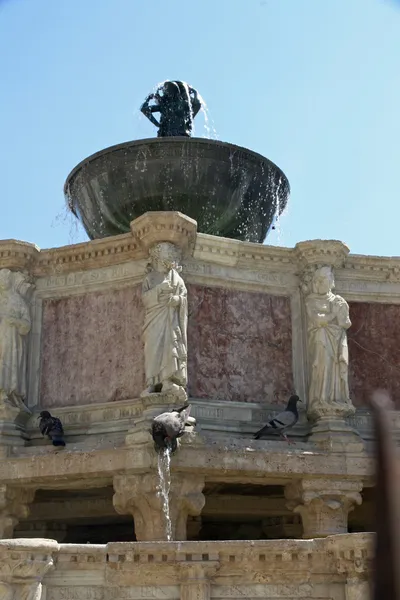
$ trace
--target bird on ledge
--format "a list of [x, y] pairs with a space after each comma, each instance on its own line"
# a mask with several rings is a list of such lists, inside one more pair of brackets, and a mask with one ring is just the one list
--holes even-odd
[[262, 428], [254, 435], [254, 439], [259, 439], [265, 435], [274, 432], [279, 433], [281, 438], [285, 440], [289, 444], [294, 444], [294, 442], [289, 440], [286, 435], [286, 431], [292, 428], [297, 422], [299, 418], [299, 414], [297, 408], [297, 403], [302, 400], [296, 395], [292, 395], [289, 399], [286, 409], [273, 418]]
[[39, 416], [38, 420], [40, 417], [39, 428], [43, 436], [47, 435], [47, 436], [52, 442], [53, 446], [58, 447], [65, 447], [64, 434], [63, 426], [61, 421], [58, 417], [54, 417], [47, 411], [42, 411]]

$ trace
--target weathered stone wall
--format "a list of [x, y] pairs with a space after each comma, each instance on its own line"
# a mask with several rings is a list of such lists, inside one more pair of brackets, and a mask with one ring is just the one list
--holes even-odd
[[122, 400], [138, 397], [143, 389], [144, 381], [143, 352], [141, 338], [141, 330], [143, 315], [141, 296], [141, 286], [133, 286], [118, 290], [110, 290], [54, 299], [46, 299], [43, 303], [42, 342], [41, 351], [41, 385], [40, 390], [41, 406], [46, 408]]
[[[284, 403], [293, 388], [291, 320], [290, 298], [281, 296], [188, 284], [189, 316], [188, 332], [189, 346], [189, 394], [195, 397], [239, 401]], [[140, 285], [122, 289], [44, 300], [43, 305], [41, 384], [41, 406], [45, 408], [107, 402], [138, 397], [143, 390], [144, 384], [141, 332], [143, 319]]]
[[291, 317], [290, 298], [283, 296], [274, 296], [264, 293], [191, 285], [188, 290], [189, 296], [189, 318], [188, 333], [189, 355], [189, 395], [195, 397], [221, 400], [266, 403], [285, 403], [293, 388]]
[[348, 334], [350, 359], [350, 369], [349, 378], [352, 401], [357, 406], [365, 406], [365, 397], [375, 389], [380, 388], [387, 389], [396, 403], [396, 407], [400, 409], [400, 305], [371, 302], [350, 302], [350, 313], [352, 324]]

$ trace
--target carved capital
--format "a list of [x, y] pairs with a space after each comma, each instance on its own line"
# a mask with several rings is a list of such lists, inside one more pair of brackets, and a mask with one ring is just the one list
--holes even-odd
[[12, 538], [13, 534], [14, 528], [20, 520], [28, 517], [29, 511], [29, 505], [33, 500], [35, 493], [35, 489], [15, 488], [4, 484], [0, 486], [0, 539], [5, 539]]
[[160, 242], [169, 242], [174, 244], [180, 248], [185, 255], [192, 255], [193, 253], [197, 232], [197, 222], [189, 217], [177, 211], [155, 211], [153, 212], [148, 212], [131, 222], [130, 226], [133, 236], [142, 247], [148, 251], [151, 246]]
[[313, 277], [316, 270], [322, 267], [330, 267], [332, 270], [343, 267], [347, 256], [349, 252], [349, 248], [342, 242], [335, 240], [312, 240], [298, 243], [295, 247], [295, 253], [299, 267], [300, 288], [304, 295], [308, 295], [311, 291]]
[[31, 272], [39, 256], [40, 251], [38, 247], [32, 243], [14, 240], [0, 240], [0, 269], [9, 269], [15, 271], [15, 270], [27, 273]]
[[287, 500], [287, 507], [301, 516], [303, 525], [303, 538], [314, 538], [343, 533], [347, 533], [349, 512], [362, 502], [361, 493], [362, 485], [360, 481], [321, 479], [304, 479], [288, 485], [285, 489], [285, 496]]
[[1, 598], [7, 600], [41, 600], [42, 594], [42, 587], [41, 582], [44, 576], [53, 566], [53, 554], [57, 552], [59, 547], [56, 541], [40, 539], [30, 540], [26, 539], [12, 540], [6, 540], [0, 541], [0, 588]]
[[[114, 477], [114, 488], [115, 492], [113, 500], [114, 507], [119, 514], [130, 514], [134, 517], [136, 537], [138, 541], [158, 541], [167, 539], [167, 527], [164, 502], [161, 492], [160, 480], [157, 474], [148, 474], [133, 476], [122, 475]], [[204, 478], [189, 475], [184, 477], [179, 474], [172, 474], [169, 495], [169, 506], [172, 540], [186, 540], [187, 519], [189, 515], [196, 516], [200, 514], [205, 502], [202, 492], [204, 485]]]
[[311, 266], [317, 268], [326, 265], [335, 268], [341, 268], [344, 264], [350, 250], [348, 246], [342, 242], [337, 240], [310, 240], [297, 243], [295, 247], [295, 252], [298, 263], [301, 269]]

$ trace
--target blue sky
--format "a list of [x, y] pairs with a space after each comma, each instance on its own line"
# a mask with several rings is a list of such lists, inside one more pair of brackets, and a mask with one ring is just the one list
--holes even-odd
[[[42, 248], [87, 240], [84, 230], [76, 228], [64, 209], [63, 186], [66, 176], [79, 161], [99, 149], [124, 141], [155, 136], [155, 129], [139, 114], [138, 107], [155, 84], [168, 78], [185, 80], [198, 89], [206, 102], [219, 139], [248, 147], [270, 158], [284, 170], [291, 184], [292, 193], [287, 213], [281, 220], [280, 229], [268, 238], [269, 243], [290, 246], [303, 239], [332, 238], [344, 240], [354, 253], [400, 255], [399, 217], [400, 105], [400, 3], [388, 0], [127, 0], [0, 0], [0, 52], [2, 87], [0, 98], [0, 148], [1, 204], [0, 239], [13, 238], [34, 242]], [[195, 134], [204, 135], [203, 123], [199, 117]]]

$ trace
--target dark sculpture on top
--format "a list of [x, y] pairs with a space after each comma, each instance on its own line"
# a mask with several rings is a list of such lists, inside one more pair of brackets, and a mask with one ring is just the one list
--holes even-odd
[[[150, 94], [141, 107], [141, 111], [158, 129], [158, 137], [184, 136], [190, 137], [192, 132], [193, 120], [201, 108], [201, 104], [198, 92], [186, 83], [181, 81], [166, 81], [157, 88], [156, 92]], [[157, 112], [160, 113], [159, 123], [152, 114]]]

